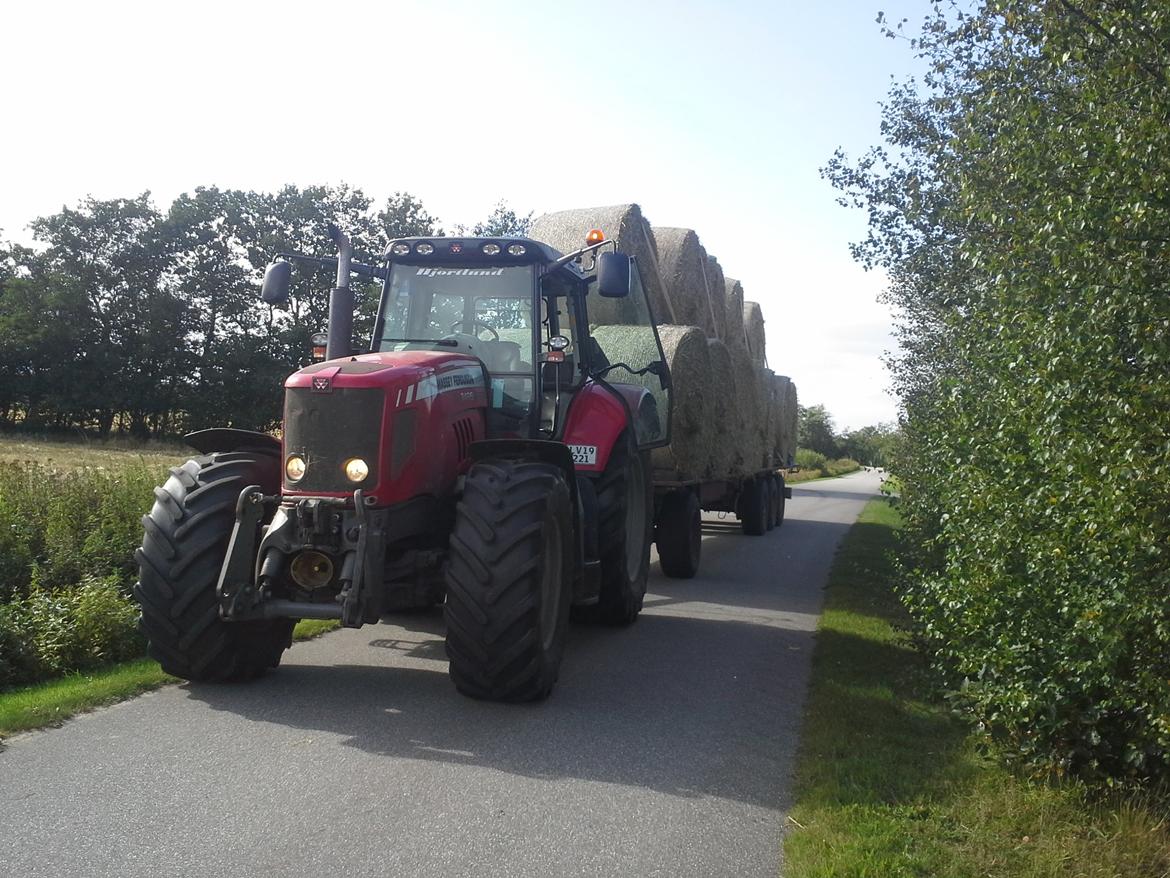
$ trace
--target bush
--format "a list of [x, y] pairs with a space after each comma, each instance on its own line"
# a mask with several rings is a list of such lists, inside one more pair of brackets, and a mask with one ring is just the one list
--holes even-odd
[[796, 453], [795, 458], [796, 466], [801, 469], [818, 470], [824, 470], [827, 463], [827, 458], [822, 454], [818, 452], [803, 448], [799, 448]]
[[812, 478], [838, 476], [859, 470], [862, 466], [855, 460], [844, 458], [830, 460], [818, 452], [803, 448], [798, 450], [795, 456], [796, 466], [804, 473], [803, 478], [795, 481], [805, 480]]
[[102, 579], [86, 575], [77, 587], [52, 591], [35, 588], [26, 596], [0, 607], [0, 689], [72, 671], [86, 669], [143, 655], [144, 644], [137, 629], [138, 607], [113, 576]]
[[31, 461], [0, 467], [0, 688], [141, 655], [144, 646], [136, 630], [138, 611], [129, 591], [135, 574], [133, 553], [141, 538], [141, 515], [148, 509], [161, 474], [139, 463], [112, 469], [93, 467], [63, 472]]

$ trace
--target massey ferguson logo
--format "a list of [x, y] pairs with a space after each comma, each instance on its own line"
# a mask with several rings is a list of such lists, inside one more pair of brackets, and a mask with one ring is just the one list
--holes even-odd
[[314, 376], [312, 379], [312, 391], [316, 393], [331, 393], [332, 387], [332, 381], [330, 376]]

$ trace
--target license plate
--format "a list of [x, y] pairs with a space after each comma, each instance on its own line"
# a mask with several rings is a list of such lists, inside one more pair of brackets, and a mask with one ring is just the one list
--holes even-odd
[[597, 447], [592, 445], [571, 445], [570, 448], [573, 459], [574, 465], [581, 465], [596, 464], [597, 458]]

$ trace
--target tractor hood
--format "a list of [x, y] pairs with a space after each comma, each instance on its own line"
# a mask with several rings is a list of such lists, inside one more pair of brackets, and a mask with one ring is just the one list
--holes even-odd
[[330, 393], [335, 388], [376, 388], [397, 387], [404, 390], [415, 386], [411, 399], [419, 398], [418, 393], [434, 395], [441, 391], [459, 387], [477, 386], [486, 388], [486, 375], [479, 360], [464, 353], [444, 352], [429, 350], [372, 353], [329, 360], [308, 366], [289, 376], [285, 383], [285, 388], [308, 388], [315, 393]]
[[[466, 451], [461, 438], [471, 434], [452, 427], [461, 410], [483, 410], [487, 402], [487, 374], [481, 361], [464, 353], [417, 350], [374, 353], [330, 360], [304, 368], [287, 378], [283, 441], [286, 464], [283, 493], [346, 496], [361, 488], [370, 502], [385, 503], [428, 492], [445, 471], [455, 466]], [[303, 476], [291, 479], [286, 462], [294, 455], [305, 461]], [[435, 465], [406, 469], [416, 451], [425, 452]], [[366, 475], [354, 481], [347, 473], [347, 462], [359, 460]]]

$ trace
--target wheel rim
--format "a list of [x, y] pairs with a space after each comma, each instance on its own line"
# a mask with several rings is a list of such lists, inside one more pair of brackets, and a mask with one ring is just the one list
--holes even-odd
[[540, 617], [542, 648], [547, 651], [554, 641], [562, 594], [562, 541], [560, 529], [551, 521], [546, 527], [543, 570], [540, 591], [541, 606]]
[[643, 543], [645, 531], [646, 503], [642, 464], [638, 457], [634, 456], [631, 460], [627, 481], [626, 516], [626, 570], [628, 579], [632, 581], [638, 577], [641, 567], [644, 547]]

